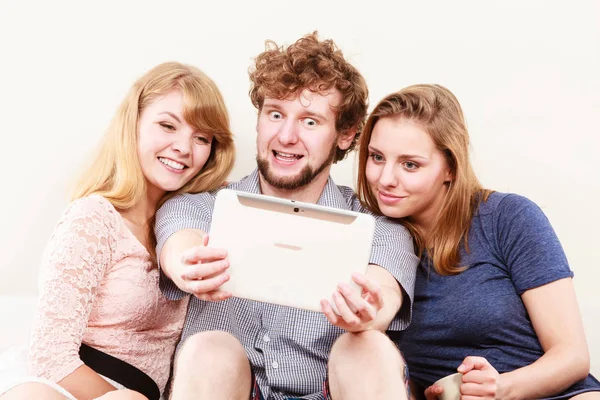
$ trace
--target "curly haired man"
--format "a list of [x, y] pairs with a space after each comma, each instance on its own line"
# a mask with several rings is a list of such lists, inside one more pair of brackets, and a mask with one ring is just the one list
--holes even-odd
[[[326, 301], [321, 303], [322, 313], [231, 297], [220, 285], [228, 280], [226, 250], [208, 247], [206, 233], [209, 229], [216, 192], [174, 197], [159, 210], [156, 221], [157, 251], [162, 271], [161, 288], [167, 297], [178, 300], [192, 293], [185, 324], [175, 363], [171, 399], [243, 399], [402, 399], [407, 397], [405, 366], [399, 351], [385, 334], [386, 330], [402, 330], [408, 325], [417, 261], [410, 236], [403, 227], [377, 216], [371, 258], [366, 275], [357, 274], [351, 278], [364, 289], [361, 297], [341, 282], [333, 296], [338, 312]], [[329, 174], [332, 164], [344, 158], [355, 146], [366, 115], [368, 90], [364, 79], [331, 40], [321, 41], [314, 32], [284, 48], [269, 41], [250, 72], [251, 86], [250, 97], [257, 110], [257, 169], [240, 181], [227, 186], [232, 189], [357, 211], [365, 212], [350, 188], [335, 185]]]

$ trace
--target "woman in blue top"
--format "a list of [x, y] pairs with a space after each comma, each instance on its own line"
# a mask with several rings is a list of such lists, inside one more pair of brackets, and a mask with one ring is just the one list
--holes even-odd
[[573, 275], [558, 239], [545, 215], [533, 202], [521, 196], [484, 190], [475, 175], [469, 160], [469, 137], [460, 105], [452, 93], [440, 85], [415, 85], [388, 96], [377, 105], [367, 121], [360, 145], [358, 191], [364, 203], [373, 211], [398, 219], [410, 229], [422, 261], [417, 274], [411, 326], [397, 338], [408, 364], [415, 395], [434, 400], [442, 391], [434, 382], [457, 371], [462, 373], [461, 399], [600, 398], [600, 382], [589, 374], [589, 353], [572, 282]]

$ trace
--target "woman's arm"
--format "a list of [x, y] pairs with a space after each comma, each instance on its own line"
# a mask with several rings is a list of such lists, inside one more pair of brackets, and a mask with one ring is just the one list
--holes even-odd
[[548, 219], [543, 212], [536, 204], [521, 196], [510, 195], [503, 200], [497, 211], [497, 242], [501, 253], [506, 263], [512, 281], [522, 300], [544, 353], [540, 358], [530, 365], [500, 376], [500, 382], [508, 398], [537, 398], [562, 392], [570, 386], [586, 377], [589, 372], [589, 354], [567, 258], [557, 236]]
[[[571, 278], [565, 278], [524, 292], [522, 298], [545, 354], [532, 364], [500, 375], [484, 357], [467, 357], [458, 368], [459, 372], [463, 373], [461, 391], [463, 395], [475, 398], [498, 399], [524, 399], [543, 398], [560, 393], [578, 381], [583, 380], [589, 373], [590, 365], [588, 348]], [[440, 388], [434, 385], [425, 390], [427, 399], [434, 399], [441, 394]]]
[[528, 199], [517, 195], [508, 195], [501, 201], [495, 213], [493, 240], [494, 250], [503, 261], [515, 289], [523, 302], [527, 314], [544, 353], [534, 362], [521, 368], [500, 375], [486, 359], [479, 357], [467, 357], [457, 371], [464, 373], [461, 391], [484, 398], [521, 399], [546, 397], [560, 393], [589, 374], [589, 354], [572, 280], [572, 274], [560, 242], [549, 221], [540, 208]]
[[590, 367], [589, 352], [573, 284], [571, 278], [565, 278], [525, 292], [522, 296], [523, 301], [545, 354], [531, 365], [500, 375], [500, 385], [505, 398], [515, 399], [538, 398], [552, 395], [563, 391], [576, 382], [585, 378], [589, 373]]
[[586, 377], [589, 372], [589, 354], [567, 258], [557, 236], [548, 219], [543, 212], [536, 204], [521, 196], [509, 195], [501, 202], [496, 213], [497, 239], [498, 249], [504, 260], [514, 286], [521, 298], [544, 353], [538, 360], [527, 366], [500, 376], [501, 389], [507, 398], [537, 398], [562, 392], [570, 386]]
[[71, 205], [56, 228], [46, 249], [41, 270], [42, 277], [40, 299], [32, 332], [29, 364], [31, 372], [35, 375], [57, 382], [79, 399], [95, 398], [115, 388], [88, 367], [84, 365], [79, 356], [79, 350], [88, 322], [98, 288], [111, 264], [112, 254], [111, 247], [114, 243], [117, 217], [116, 213], [104, 199], [95, 196], [79, 200]]

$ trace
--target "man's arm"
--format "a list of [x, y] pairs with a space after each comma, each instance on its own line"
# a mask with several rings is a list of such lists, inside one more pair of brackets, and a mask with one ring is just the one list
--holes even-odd
[[229, 275], [225, 272], [229, 265], [226, 250], [208, 247], [208, 235], [203, 231], [196, 229], [185, 229], [175, 233], [164, 243], [160, 256], [160, 261], [163, 272], [178, 288], [203, 300], [210, 301], [219, 301], [231, 297], [231, 293], [221, 290], [221, 285], [229, 280]]
[[385, 332], [400, 309], [402, 302], [402, 289], [394, 277], [388, 271], [377, 265], [369, 264], [366, 275], [355, 273], [352, 277], [353, 281], [361, 287], [361, 293], [358, 293], [346, 283], [340, 283], [333, 295], [333, 300], [337, 310], [335, 311], [328, 301], [323, 300], [321, 304], [323, 312], [331, 323], [349, 332], [359, 332], [374, 329]]
[[202, 246], [206, 233], [198, 229], [185, 229], [177, 232], [170, 236], [163, 245], [159, 258], [162, 272], [179, 287], [182, 288], [183, 283], [179, 277], [184, 269], [184, 264], [182, 258], [184, 251], [197, 246]]
[[217, 301], [231, 296], [217, 289], [230, 278], [224, 271], [230, 266], [226, 258], [227, 254], [225, 250], [208, 247], [208, 236], [205, 232], [209, 230], [214, 204], [214, 196], [211, 192], [191, 195], [178, 195], [167, 201], [158, 211], [156, 215], [155, 231], [157, 243], [156, 252], [161, 272], [160, 285], [162, 292], [170, 299], [175, 300], [182, 297], [187, 293], [192, 294], [203, 300]]
[[370, 276], [373, 267], [377, 267], [379, 272], [372, 275], [375, 280], [383, 287], [388, 287], [383, 291], [392, 293], [386, 293], [394, 305], [394, 297], [399, 296], [398, 310], [391, 307], [390, 311], [396, 311], [389, 321], [387, 329], [399, 331], [405, 329], [411, 321], [411, 310], [417, 269], [420, 260], [414, 253], [413, 239], [408, 230], [397, 221], [391, 219], [381, 215], [375, 215], [362, 206], [362, 205], [354, 195], [351, 205], [351, 210], [372, 215], [376, 223], [370, 261], [370, 267], [366, 275]]
[[403, 292], [397, 280], [385, 269], [377, 265], [370, 264], [367, 271], [366, 276], [378, 284], [380, 288], [383, 302], [383, 306], [379, 311], [375, 319], [371, 324], [371, 328], [382, 331], [386, 331], [392, 321], [396, 316], [402, 305], [403, 299]]
[[363, 207], [351, 189], [341, 187], [342, 193], [352, 211], [366, 213], [372, 215], [376, 223], [371, 254], [370, 262], [366, 275], [355, 274], [352, 279], [363, 288], [362, 296], [353, 293], [348, 285], [340, 284], [337, 293], [333, 295], [334, 303], [340, 314], [335, 313], [328, 302], [322, 302], [322, 308], [331, 323], [346, 330], [355, 332], [367, 329], [390, 330], [403, 330], [408, 326], [411, 316], [411, 306], [417, 267], [419, 260], [414, 253], [412, 238], [406, 229], [397, 222], [383, 216], [373, 214]]

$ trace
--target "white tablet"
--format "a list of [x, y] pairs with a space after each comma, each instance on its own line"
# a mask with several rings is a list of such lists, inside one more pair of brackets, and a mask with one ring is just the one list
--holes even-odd
[[369, 263], [375, 222], [370, 215], [272, 197], [223, 189], [217, 193], [210, 231], [209, 246], [226, 249], [228, 253], [230, 279], [222, 288], [231, 292], [233, 296], [321, 312], [320, 299], [330, 299], [340, 282], [346, 282], [359, 292], [359, 287], [350, 279], [353, 272], [365, 273]]

